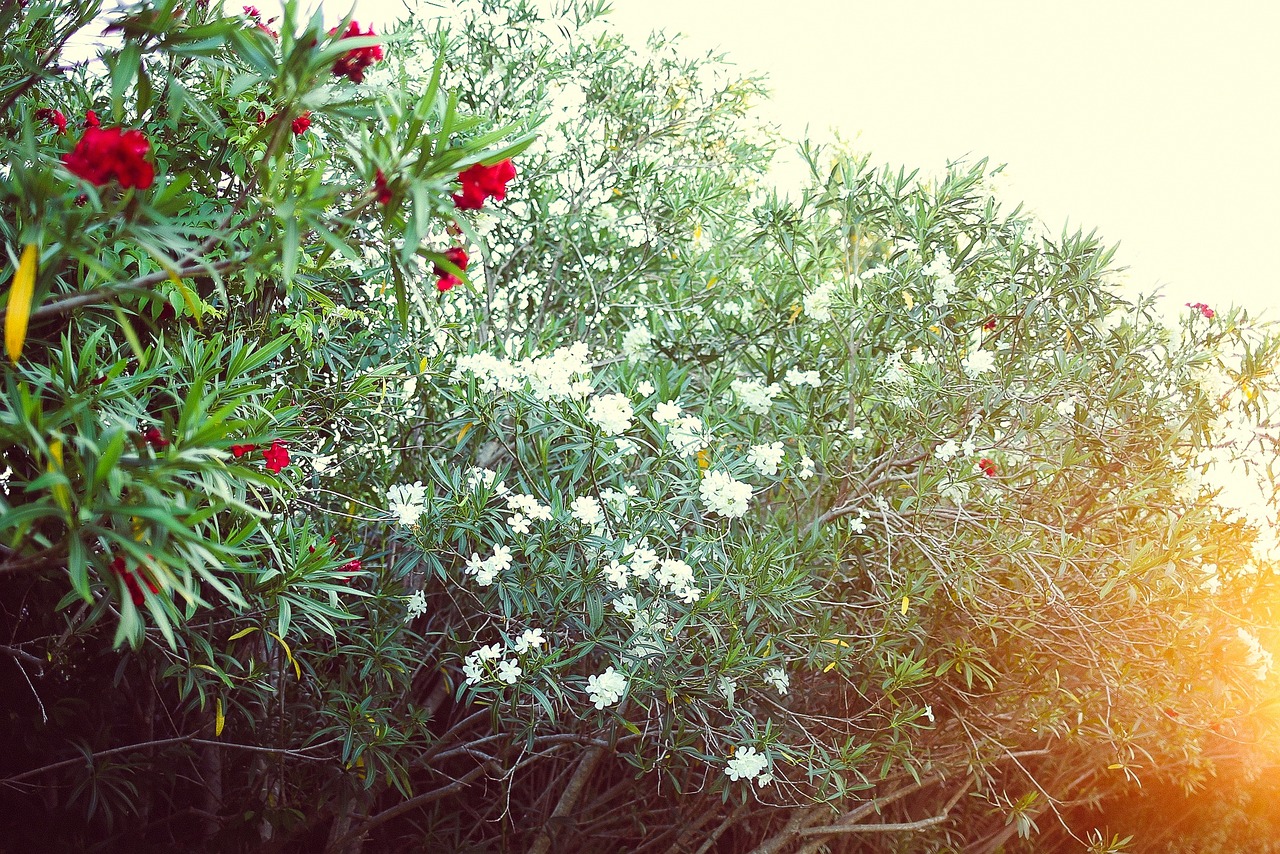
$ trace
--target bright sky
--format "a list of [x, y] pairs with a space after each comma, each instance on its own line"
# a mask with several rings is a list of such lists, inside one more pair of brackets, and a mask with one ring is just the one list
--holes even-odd
[[684, 32], [694, 49], [720, 48], [745, 70], [767, 72], [774, 95], [761, 111], [790, 135], [823, 137], [833, 127], [876, 161], [938, 169], [950, 159], [986, 157], [1009, 165], [1010, 190], [1055, 229], [1066, 223], [1098, 231], [1108, 243], [1121, 242], [1118, 261], [1129, 266], [1130, 286], [1147, 293], [1162, 285], [1169, 301], [1241, 304], [1280, 318], [1280, 269], [1269, 260], [1280, 236], [1280, 98], [1279, 3], [1226, 0], [1217, 4], [1096, 0], [1049, 3], [1014, 0], [910, 0], [791, 0], [783, 7], [773, 0], [614, 0], [613, 21], [637, 36], [657, 27]]

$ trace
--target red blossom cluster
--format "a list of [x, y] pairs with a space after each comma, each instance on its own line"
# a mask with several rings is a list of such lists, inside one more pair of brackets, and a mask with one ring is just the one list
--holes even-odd
[[306, 111], [291, 121], [291, 128], [294, 135], [301, 135], [307, 131], [311, 125], [311, 111]]
[[103, 129], [96, 125], [97, 118], [91, 110], [86, 119], [88, 124], [81, 139], [70, 153], [63, 156], [63, 161], [68, 170], [77, 176], [99, 186], [105, 185], [114, 179], [124, 188], [148, 189], [154, 181], [154, 167], [146, 158], [151, 146], [141, 131], [116, 128]]
[[[290, 464], [290, 456], [285, 443], [279, 440], [273, 440], [271, 444], [263, 453], [264, 460], [268, 471], [275, 474]], [[234, 444], [229, 447], [234, 457], [238, 459], [256, 450], [259, 446], [255, 444]]]
[[393, 196], [385, 175], [381, 169], [376, 170], [374, 185], [377, 199], [381, 204], [385, 205], [389, 203]]
[[[356, 83], [362, 83], [366, 69], [374, 63], [383, 59], [383, 51], [381, 45], [371, 45], [365, 47], [355, 48], [344, 54], [335, 62], [332, 70], [334, 75], [340, 77], [344, 76]], [[377, 35], [371, 25], [367, 33], [362, 33], [357, 22], [351, 21], [342, 37], [347, 38]], [[332, 35], [338, 32], [336, 28], [328, 33]]]
[[[143, 582], [152, 594], [159, 594], [159, 588], [141, 564], [134, 570], [129, 570], [123, 556], [117, 556], [112, 561], [110, 565], [111, 570], [124, 581], [135, 607], [143, 605], [145, 599], [145, 595], [142, 589]], [[142, 579], [141, 584], [138, 577]]]
[[987, 331], [994, 331], [997, 327], [997, 322], [996, 317], [992, 316], [985, 321], [983, 325], [983, 329]]
[[160, 450], [169, 445], [169, 441], [165, 438], [159, 429], [153, 425], [149, 425], [141, 430], [143, 437], [152, 448], [156, 450]]
[[[459, 278], [438, 264], [433, 266], [433, 274], [438, 277], [436, 285], [439, 292], [445, 292], [462, 282]], [[469, 260], [468, 255], [462, 247], [456, 246], [447, 250], [443, 253], [445, 258], [460, 270], [466, 271]]]
[[1195, 303], [1186, 303], [1186, 307], [1199, 311], [1204, 318], [1211, 319], [1215, 316], [1215, 312], [1207, 305], [1201, 302]]
[[516, 177], [516, 170], [510, 159], [505, 159], [491, 166], [476, 164], [461, 172], [458, 177], [462, 192], [452, 196], [457, 208], [463, 210], [476, 210], [482, 207], [488, 197], [500, 201], [504, 200], [506, 195], [506, 185]]
[[261, 12], [254, 6], [247, 5], [242, 7], [244, 12], [255, 24], [258, 29], [275, 39], [279, 37], [278, 32], [270, 28], [268, 24], [273, 23], [277, 18], [272, 18], [264, 23], [261, 19]]
[[60, 136], [66, 134], [67, 122], [65, 116], [61, 111], [51, 108], [41, 108], [36, 110], [35, 117], [46, 121], [55, 129]]
[[983, 458], [979, 461], [978, 466], [979, 470], [987, 477], [994, 477], [997, 473], [997, 467], [994, 461], [988, 458]]

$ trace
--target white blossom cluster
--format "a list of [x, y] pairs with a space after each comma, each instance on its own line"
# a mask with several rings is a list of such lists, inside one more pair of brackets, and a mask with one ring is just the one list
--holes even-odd
[[735, 755], [727, 762], [726, 773], [733, 782], [744, 779], [754, 779], [758, 785], [762, 787], [772, 781], [772, 776], [768, 772], [768, 760], [767, 755], [759, 753], [755, 747], [748, 747], [738, 746]]
[[768, 414], [774, 398], [781, 390], [777, 383], [772, 383], [767, 386], [756, 380], [742, 380], [736, 379], [731, 382], [731, 389], [746, 410], [762, 415]]
[[598, 710], [619, 702], [628, 684], [624, 675], [615, 671], [610, 665], [602, 674], [589, 676], [586, 689], [590, 700]]
[[482, 646], [467, 655], [464, 661], [463, 670], [467, 684], [476, 685], [487, 680], [494, 680], [510, 685], [514, 685], [525, 671], [518, 658], [508, 656], [508, 652], [518, 656], [536, 653], [547, 641], [541, 628], [524, 630], [509, 650], [505, 644], [498, 643]]
[[937, 249], [933, 259], [923, 270], [924, 274], [933, 278], [934, 282], [931, 304], [940, 308], [946, 307], [956, 292], [957, 286], [950, 260], [945, 251]]
[[776, 689], [780, 695], [787, 695], [789, 688], [789, 676], [784, 669], [780, 667], [769, 669], [764, 675], [764, 681]]
[[526, 534], [530, 531], [531, 523], [535, 521], [551, 521], [553, 517], [550, 507], [541, 503], [537, 498], [531, 495], [522, 493], [511, 493], [506, 496], [507, 507], [512, 513], [508, 518], [508, 523], [513, 533]]
[[729, 518], [739, 518], [746, 514], [752, 493], [750, 485], [736, 480], [730, 475], [721, 471], [707, 470], [704, 474], [700, 489], [701, 499], [710, 511]]
[[784, 381], [788, 384], [796, 387], [806, 385], [816, 388], [820, 387], [821, 383], [821, 374], [816, 370], [800, 370], [796, 368], [790, 368], [784, 376]]
[[635, 326], [628, 329], [623, 335], [621, 347], [623, 354], [632, 361], [643, 361], [654, 353], [652, 332], [646, 327], [642, 326]]
[[477, 553], [473, 553], [465, 567], [465, 572], [475, 578], [476, 582], [482, 587], [486, 587], [492, 584], [498, 573], [509, 569], [512, 564], [512, 557], [510, 549], [503, 545], [495, 545], [493, 554], [489, 558], [481, 559]]
[[595, 395], [590, 399], [587, 416], [605, 435], [611, 436], [625, 432], [631, 425], [634, 410], [630, 401], [624, 394], [612, 393], [601, 395]]
[[835, 290], [835, 283], [828, 282], [820, 285], [812, 292], [804, 296], [803, 301], [804, 312], [815, 320], [822, 322], [830, 320], [832, 316], [831, 311], [831, 303]]
[[425, 597], [424, 591], [420, 589], [416, 591], [406, 599], [406, 620], [411, 620], [425, 614], [427, 610], [427, 603]]
[[753, 445], [750, 449], [747, 456], [748, 462], [755, 467], [760, 474], [767, 477], [775, 476], [784, 455], [783, 443], [779, 441], [767, 444]]
[[513, 361], [482, 352], [460, 356], [457, 361], [453, 375], [455, 381], [463, 380], [469, 375], [475, 378], [481, 390], [487, 393], [500, 391], [510, 393], [527, 387], [541, 402], [559, 399], [583, 399], [592, 392], [591, 383], [582, 377], [590, 371], [589, 352], [585, 344], [579, 342], [558, 348], [550, 354]]
[[399, 484], [390, 488], [387, 494], [390, 513], [395, 517], [398, 524], [407, 526], [415, 524], [426, 511], [426, 488], [421, 481], [417, 481], [412, 484]]
[[979, 349], [973, 351], [966, 356], [962, 364], [964, 370], [970, 377], [975, 378], [986, 372], [995, 372], [995, 356], [991, 351]]

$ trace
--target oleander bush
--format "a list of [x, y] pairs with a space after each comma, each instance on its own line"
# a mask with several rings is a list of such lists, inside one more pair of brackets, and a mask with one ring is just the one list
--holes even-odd
[[637, 47], [609, 29], [603, 3], [495, 0], [422, 10], [390, 31], [287, 3], [282, 14], [153, 0], [107, 16], [107, 41], [79, 59], [76, 46], [104, 24], [97, 3], [5, 4], [0, 62], [0, 229], [6, 250], [5, 357], [0, 373], [0, 600], [5, 658], [0, 823], [15, 849], [91, 850], [757, 851], [1271, 850], [1266, 802], [1275, 789], [1274, 506], [1236, 498], [1239, 481], [1269, 486], [1276, 446], [1271, 412], [1279, 338], [1246, 311], [1195, 303], [1170, 327], [1154, 301], [1121, 289], [1110, 251], [1094, 234], [1054, 234], [999, 192], [1000, 168], [959, 162], [938, 176], [881, 166], [845, 147], [801, 145], [809, 176], [800, 187], [771, 184], [770, 159], [786, 143], [751, 114], [763, 84], [659, 34]]

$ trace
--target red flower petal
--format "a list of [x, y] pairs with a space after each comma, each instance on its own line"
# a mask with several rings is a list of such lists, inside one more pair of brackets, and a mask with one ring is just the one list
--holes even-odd
[[275, 474], [290, 464], [290, 458], [285, 443], [277, 440], [272, 442], [271, 446], [264, 452], [264, 457], [266, 461], [266, 467], [269, 472]]

